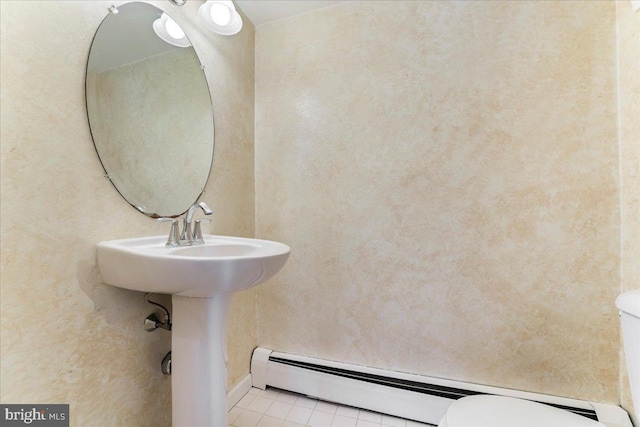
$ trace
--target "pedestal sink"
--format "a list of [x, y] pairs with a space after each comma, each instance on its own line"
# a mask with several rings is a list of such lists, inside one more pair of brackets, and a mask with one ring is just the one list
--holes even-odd
[[97, 246], [97, 263], [103, 282], [114, 286], [137, 291], [172, 294], [172, 422], [175, 427], [227, 427], [227, 382], [226, 319], [230, 297], [233, 292], [252, 287], [273, 277], [286, 263], [290, 250], [287, 245], [265, 240], [220, 236], [204, 235], [204, 245], [177, 247], [165, 247], [166, 236], [125, 239], [102, 242]]

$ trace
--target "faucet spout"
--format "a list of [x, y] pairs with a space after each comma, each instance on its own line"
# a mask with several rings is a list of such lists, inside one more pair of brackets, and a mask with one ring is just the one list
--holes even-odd
[[186, 217], [187, 222], [191, 224], [194, 213], [199, 209], [202, 209], [205, 215], [210, 215], [213, 213], [212, 211], [206, 203], [202, 202], [198, 202], [191, 206], [187, 212]]
[[194, 240], [194, 237], [191, 226], [193, 218], [194, 213], [199, 209], [201, 209], [205, 215], [211, 215], [213, 212], [206, 203], [202, 202], [197, 202], [192, 205], [189, 209], [184, 217], [183, 222], [183, 229], [180, 238], [181, 241], [184, 241], [188, 244], [192, 244]]

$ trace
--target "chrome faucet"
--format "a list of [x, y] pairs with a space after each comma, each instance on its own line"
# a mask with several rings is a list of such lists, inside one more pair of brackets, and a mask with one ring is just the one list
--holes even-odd
[[[183, 220], [183, 228], [182, 233], [180, 237], [181, 242], [183, 241], [187, 242], [186, 244], [200, 243], [204, 243], [203, 241], [195, 242], [195, 233], [192, 232], [192, 227], [191, 227], [193, 216], [196, 210], [201, 209], [205, 215], [210, 215], [213, 213], [206, 203], [202, 202], [198, 202], [193, 204], [189, 209], [186, 214]], [[199, 222], [196, 224], [199, 226]], [[201, 238], [201, 232], [200, 235]]]
[[201, 224], [202, 221], [211, 222], [210, 219], [203, 218], [195, 220], [195, 226], [192, 232], [192, 225], [194, 213], [199, 209], [201, 209], [205, 215], [210, 215], [213, 213], [206, 203], [202, 202], [197, 202], [192, 205], [184, 216], [182, 232], [178, 235], [178, 220], [169, 218], [160, 218], [157, 220], [162, 222], [171, 221], [171, 230], [166, 245], [169, 246], [187, 246], [197, 244], [203, 244], [204, 240], [202, 235]]

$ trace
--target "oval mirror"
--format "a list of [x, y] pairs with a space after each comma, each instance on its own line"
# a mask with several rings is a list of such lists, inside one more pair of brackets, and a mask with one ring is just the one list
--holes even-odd
[[208, 87], [203, 69], [195, 51], [182, 29], [160, 9], [145, 3], [133, 2], [120, 6], [105, 18], [94, 36], [89, 55], [86, 73], [86, 103], [90, 127], [95, 147], [107, 177], [129, 204], [146, 215], [153, 217], [175, 217], [185, 212], [200, 197], [208, 179], [212, 163], [214, 140], [213, 111]]

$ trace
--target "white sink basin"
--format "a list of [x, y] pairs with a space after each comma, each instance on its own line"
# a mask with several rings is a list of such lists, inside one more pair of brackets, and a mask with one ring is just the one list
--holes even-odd
[[97, 249], [98, 268], [104, 282], [117, 287], [139, 291], [172, 294], [172, 425], [177, 426], [227, 426], [227, 383], [226, 321], [230, 298], [233, 292], [252, 287], [269, 279], [283, 267], [289, 256], [290, 248], [285, 244], [257, 239], [204, 235], [204, 245], [180, 247], [166, 247], [167, 236], [124, 239], [99, 243]]
[[103, 242], [98, 244], [97, 253], [98, 268], [104, 282], [117, 287], [144, 292], [151, 292], [193, 297], [212, 297], [225, 295], [254, 286], [267, 280], [276, 274], [285, 265], [291, 249], [285, 244], [257, 239], [204, 235], [205, 244], [181, 247], [166, 247], [167, 236], [122, 239]]

